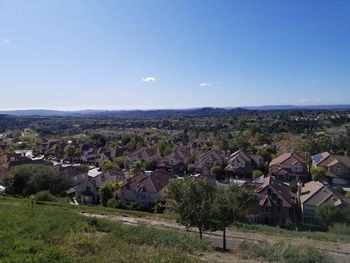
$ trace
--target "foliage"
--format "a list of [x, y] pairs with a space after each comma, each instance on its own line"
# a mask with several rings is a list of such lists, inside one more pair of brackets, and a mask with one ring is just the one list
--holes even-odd
[[255, 170], [252, 172], [252, 176], [254, 180], [255, 179], [263, 175], [264, 173], [260, 170]]
[[65, 195], [65, 191], [70, 187], [70, 178], [65, 174], [54, 171], [51, 167], [43, 165], [35, 165], [27, 164], [14, 167], [11, 171], [12, 176], [10, 185], [9, 190], [11, 194], [27, 196], [37, 193], [37, 192], [46, 190], [50, 192], [55, 195], [61, 196]]
[[35, 201], [46, 201], [51, 202], [56, 200], [56, 197], [53, 195], [48, 191], [41, 191], [37, 193], [36, 193], [34, 197]]
[[90, 168], [88, 164], [81, 164], [80, 167], [81, 170], [85, 172], [88, 172]]
[[327, 263], [333, 262], [332, 258], [324, 252], [318, 249], [311, 246], [303, 245], [292, 245], [284, 242], [280, 242], [272, 244], [265, 242], [261, 242], [257, 243], [244, 241], [239, 248], [241, 256], [245, 259], [264, 259], [269, 262], [294, 263], [316, 263], [320, 262]]
[[313, 180], [316, 181], [322, 181], [325, 177], [326, 173], [326, 169], [323, 167], [319, 167], [313, 166], [311, 169], [311, 175]]
[[132, 164], [132, 165], [130, 170], [133, 175], [142, 174], [150, 167], [150, 164], [144, 161], [140, 160], [136, 161]]
[[327, 228], [336, 223], [349, 223], [350, 215], [350, 208], [336, 207], [331, 205], [325, 204], [316, 208], [316, 215], [320, 220], [326, 229]]
[[223, 249], [226, 250], [226, 228], [232, 224], [238, 222], [245, 222], [247, 217], [248, 206], [253, 197], [253, 195], [251, 191], [245, 188], [240, 187], [235, 184], [231, 184], [229, 187], [221, 189], [217, 191], [213, 202], [211, 207], [211, 211], [214, 223], [215, 224], [210, 226], [219, 229], [223, 231]]
[[99, 190], [99, 196], [101, 205], [102, 205], [105, 207], [107, 207], [108, 201], [114, 197], [113, 184], [109, 182], [104, 182], [104, 183], [100, 185]]
[[219, 166], [213, 166], [211, 169], [211, 174], [215, 175], [216, 176], [220, 176], [224, 175], [225, 172], [223, 168]]
[[215, 192], [217, 191], [216, 186], [207, 180], [193, 180], [187, 179], [181, 179], [175, 180], [170, 183], [168, 187], [169, 193], [169, 199], [171, 200], [171, 204], [174, 210], [178, 213], [179, 219], [180, 224], [184, 225], [187, 227], [194, 227], [198, 228], [200, 237], [201, 239], [203, 232], [211, 228], [212, 221], [211, 206], [215, 196]]
[[109, 160], [105, 160], [104, 162], [103, 160], [102, 167], [102, 171], [105, 171], [113, 169], [118, 169], [120, 168], [118, 164]]
[[102, 147], [106, 146], [107, 142], [106, 138], [103, 135], [99, 134], [93, 134], [91, 137], [90, 144], [96, 147]]
[[65, 158], [71, 162], [72, 162], [76, 159], [80, 157], [81, 152], [79, 151], [81, 150], [76, 147], [77, 146], [71, 145], [67, 145], [64, 149], [64, 154]]

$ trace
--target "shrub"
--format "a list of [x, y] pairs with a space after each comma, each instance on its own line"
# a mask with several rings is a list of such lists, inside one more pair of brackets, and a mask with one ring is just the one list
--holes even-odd
[[10, 191], [11, 194], [26, 196], [29, 196], [38, 192], [46, 190], [50, 191], [52, 194], [60, 196], [65, 195], [66, 190], [69, 189], [70, 183], [70, 179], [68, 175], [56, 172], [50, 167], [45, 165], [38, 165], [26, 164], [14, 167], [11, 171], [13, 179], [11, 180]]
[[263, 175], [263, 172], [260, 170], [255, 170], [252, 172], [252, 176], [254, 179], [259, 177]]
[[119, 200], [114, 199], [116, 198], [112, 198], [110, 199], [109, 199], [107, 203], [107, 207], [112, 208], [118, 208], [120, 207], [120, 203]]
[[333, 262], [332, 258], [324, 252], [311, 246], [303, 245], [293, 245], [282, 242], [272, 244], [265, 242], [243, 242], [240, 246], [239, 251], [240, 255], [244, 258], [249, 259], [253, 259], [262, 258], [270, 262], [298, 263], [313, 263], [322, 262], [324, 263]]
[[110, 182], [106, 182], [101, 185], [99, 190], [100, 202], [102, 205], [106, 207], [108, 202], [113, 196], [113, 186]]
[[34, 197], [35, 201], [46, 201], [51, 202], [56, 200], [56, 197], [53, 195], [48, 191], [41, 191], [37, 193]]

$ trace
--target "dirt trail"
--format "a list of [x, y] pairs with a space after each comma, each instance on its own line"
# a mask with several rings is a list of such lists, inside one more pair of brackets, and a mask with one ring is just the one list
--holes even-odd
[[[272, 242], [283, 241], [297, 245], [310, 245], [328, 252], [334, 256], [337, 262], [346, 263], [350, 263], [350, 244], [337, 242], [321, 241], [304, 238], [296, 238], [277, 236], [254, 233], [227, 230], [227, 246], [231, 249], [237, 249], [241, 243], [246, 240], [253, 241], [263, 241]], [[90, 217], [103, 218], [120, 222], [127, 225], [131, 225], [146, 224], [156, 228], [167, 229], [174, 229], [186, 232], [199, 232], [193, 228], [187, 229], [173, 221], [162, 219], [164, 218], [146, 217], [118, 216], [116, 215], [104, 215], [88, 213], [81, 213], [84, 215]], [[214, 244], [216, 246], [221, 247], [222, 238], [222, 232], [207, 232], [204, 236], [208, 237]]]

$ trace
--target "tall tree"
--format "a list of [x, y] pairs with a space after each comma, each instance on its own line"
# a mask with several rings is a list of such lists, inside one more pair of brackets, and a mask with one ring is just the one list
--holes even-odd
[[179, 179], [172, 182], [169, 186], [169, 197], [171, 201], [170, 203], [175, 210], [178, 214], [179, 218], [178, 219], [181, 224], [187, 227], [194, 227], [198, 228], [200, 238], [202, 239], [203, 232], [210, 229], [212, 224], [211, 209], [211, 205], [214, 199], [217, 190], [216, 186], [207, 180], [201, 180], [193, 181], [190, 179]]
[[245, 188], [240, 187], [235, 184], [233, 184], [228, 187], [221, 189], [217, 191], [213, 202], [211, 211], [214, 223], [212, 226], [214, 226], [214, 229], [218, 229], [223, 231], [223, 250], [227, 250], [226, 243], [226, 228], [232, 224], [238, 222], [242, 222], [246, 221], [248, 209], [249, 204], [253, 197], [253, 195], [251, 191]]

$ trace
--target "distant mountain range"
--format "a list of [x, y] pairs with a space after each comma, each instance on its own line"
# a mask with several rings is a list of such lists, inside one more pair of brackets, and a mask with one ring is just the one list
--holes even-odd
[[186, 109], [165, 109], [143, 110], [92, 110], [70, 111], [62, 111], [38, 109], [32, 110], [22, 110], [0, 111], [0, 114], [3, 114], [17, 116], [55, 116], [86, 117], [104, 117], [127, 118], [162, 118], [180, 116], [209, 116], [223, 114], [245, 113], [257, 111], [295, 110], [350, 110], [350, 105], [313, 105], [308, 106], [286, 105], [266, 105], [262, 106], [253, 106], [225, 108], [215, 108], [209, 107]]

